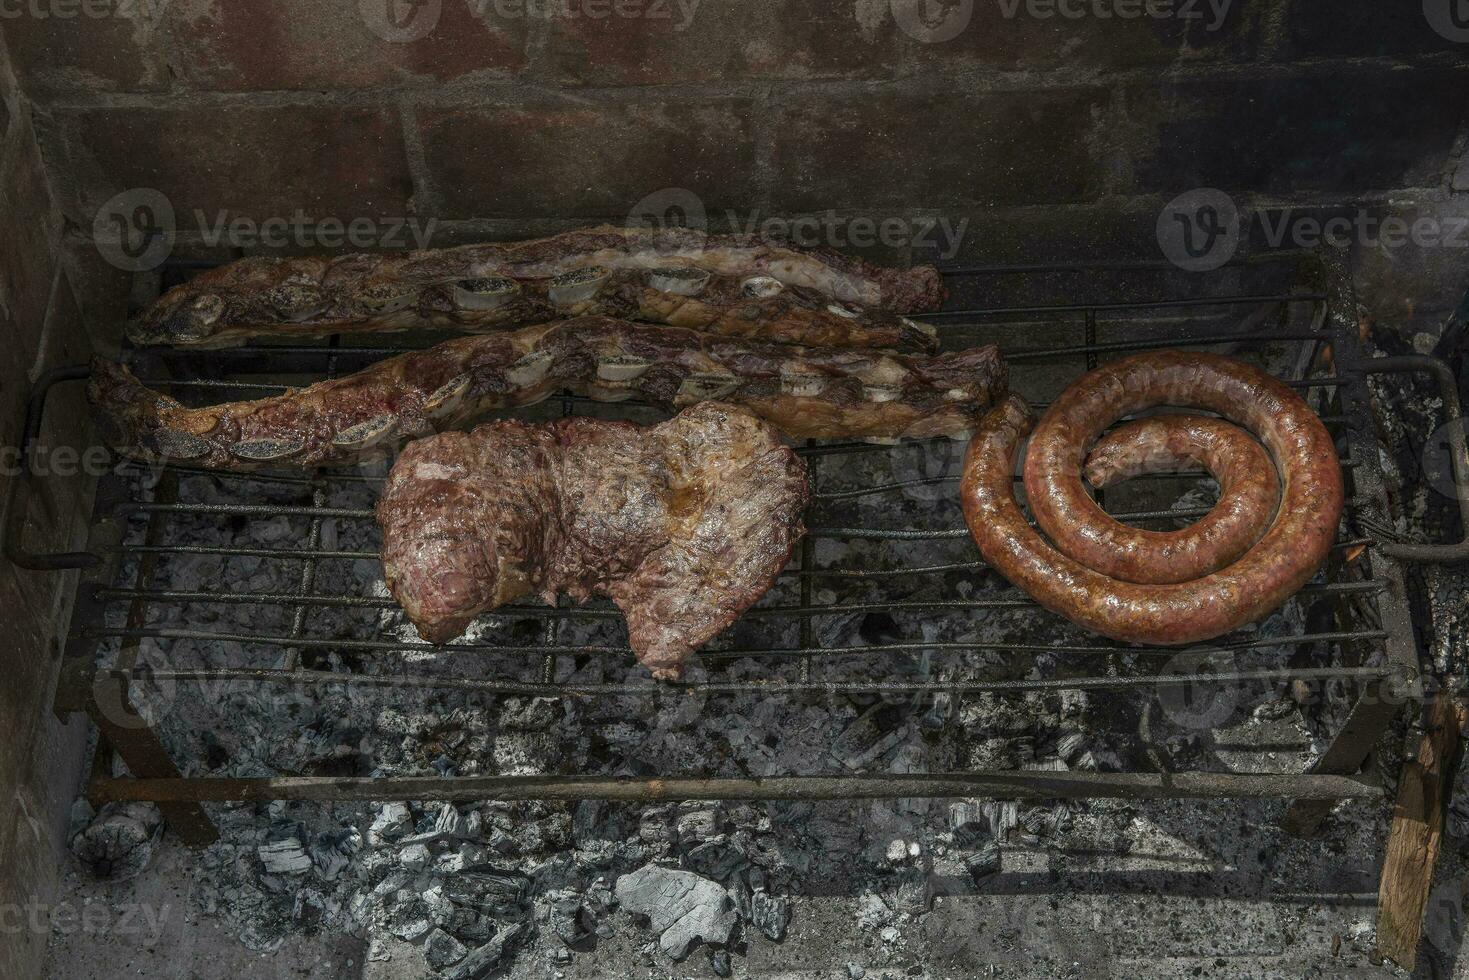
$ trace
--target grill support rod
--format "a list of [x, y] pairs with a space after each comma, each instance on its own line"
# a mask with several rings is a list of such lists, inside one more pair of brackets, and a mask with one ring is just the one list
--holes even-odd
[[92, 779], [88, 793], [97, 799], [117, 801], [260, 802], [279, 800], [362, 801], [405, 799], [428, 801], [599, 799], [621, 801], [695, 800], [809, 800], [990, 797], [1004, 799], [1065, 799], [1098, 798], [1141, 799], [1289, 798], [1325, 801], [1382, 796], [1382, 786], [1372, 779], [1355, 776], [1201, 772], [1175, 773], [978, 771], [930, 774], [772, 777], [761, 779], [679, 778], [632, 780], [587, 776], [212, 778], [178, 779]]

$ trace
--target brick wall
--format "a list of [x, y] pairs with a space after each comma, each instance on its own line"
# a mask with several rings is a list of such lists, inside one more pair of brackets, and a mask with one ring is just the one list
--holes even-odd
[[[1333, 4], [1318, 0], [954, 0], [948, 9], [935, 0], [420, 0], [398, 2], [360, 0], [26, 0], [28, 14], [5, 21], [10, 50], [38, 114], [42, 147], [74, 245], [84, 244], [113, 196], [137, 187], [161, 190], [174, 208], [181, 248], [203, 251], [218, 217], [374, 219], [409, 215], [434, 220], [438, 240], [528, 234], [599, 219], [622, 220], [645, 195], [672, 187], [692, 192], [714, 226], [835, 209], [841, 217], [900, 218], [939, 214], [970, 219], [962, 257], [1003, 263], [1054, 256], [1158, 258], [1154, 227], [1162, 202], [1198, 186], [1224, 189], [1244, 213], [1246, 242], [1261, 243], [1259, 211], [1303, 205], [1454, 218], [1469, 183], [1463, 152], [1469, 45], [1450, 24], [1435, 26], [1420, 4]], [[1392, 249], [1361, 233], [1352, 236], [1364, 269], [1415, 269], [1417, 302], [1386, 317], [1449, 306], [1467, 248]], [[291, 249], [334, 247], [309, 235]], [[258, 247], [249, 237], [233, 239], [237, 251]]]
[[[4, 623], [5, 641], [0, 646], [0, 840], [0, 977], [36, 977], [49, 932], [31, 928], [30, 908], [47, 905], [54, 886], [64, 834], [64, 816], [76, 790], [84, 726], [58, 724], [48, 711], [74, 581], [68, 576], [29, 572], [0, 560], [0, 623]], [[7, 219], [0, 223], [0, 334], [7, 342], [6, 356], [0, 359], [0, 447], [17, 446], [24, 401], [31, 384], [43, 371], [86, 357], [90, 349], [78, 303], [62, 258], [63, 218], [55, 204], [34, 133], [32, 106], [18, 87], [8, 60], [0, 49], [0, 211]], [[46, 481], [47, 492], [33, 497], [24, 517], [26, 541], [35, 549], [56, 550], [74, 546], [82, 529], [78, 517], [89, 492], [89, 479], [79, 475]], [[87, 444], [86, 419], [79, 392], [72, 391], [49, 414], [39, 443], [52, 461], [51, 447]], [[0, 501], [4, 500], [16, 459], [7, 455], [0, 479]], [[0, 521], [8, 516], [0, 504]]]

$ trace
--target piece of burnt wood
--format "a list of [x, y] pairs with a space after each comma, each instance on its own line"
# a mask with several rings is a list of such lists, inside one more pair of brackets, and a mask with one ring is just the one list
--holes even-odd
[[1460, 760], [1460, 734], [1465, 725], [1466, 705], [1461, 698], [1439, 690], [1429, 710], [1427, 728], [1415, 758], [1404, 764], [1380, 882], [1377, 950], [1409, 971], [1413, 968], [1453, 782]]

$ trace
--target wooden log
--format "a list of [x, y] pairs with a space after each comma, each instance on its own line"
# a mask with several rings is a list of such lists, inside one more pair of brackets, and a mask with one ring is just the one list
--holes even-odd
[[1460, 761], [1460, 734], [1466, 723], [1466, 704], [1459, 698], [1440, 690], [1431, 705], [1425, 734], [1415, 757], [1404, 764], [1380, 881], [1377, 951], [1410, 972], [1413, 968], [1455, 775]]

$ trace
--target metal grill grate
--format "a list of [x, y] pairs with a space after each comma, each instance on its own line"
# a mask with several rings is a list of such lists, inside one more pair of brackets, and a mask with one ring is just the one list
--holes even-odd
[[[1290, 277], [1285, 289], [1222, 292], [1176, 297], [1160, 275], [1149, 298], [1115, 302], [1014, 305], [980, 300], [931, 316], [948, 350], [997, 338], [1012, 368], [1013, 386], [1038, 408], [1079, 372], [1112, 355], [1161, 347], [1211, 348], [1259, 359], [1309, 399], [1342, 445], [1349, 502], [1328, 569], [1302, 591], [1290, 629], [1249, 627], [1210, 644], [1210, 651], [1262, 663], [1222, 670], [1178, 669], [1175, 651], [1096, 640], [1043, 610], [976, 561], [957, 507], [960, 443], [811, 443], [799, 448], [813, 476], [810, 534], [770, 595], [700, 655], [689, 680], [656, 685], [632, 668], [614, 682], [566, 682], [567, 667], [594, 658], [630, 665], [618, 611], [605, 602], [578, 607], [517, 603], [482, 618], [480, 635], [433, 649], [393, 632], [393, 600], [353, 587], [340, 568], [377, 560], [369, 499], [382, 473], [355, 471], [247, 475], [121, 464], [99, 486], [90, 551], [73, 555], [24, 555], [11, 527], [8, 550], [36, 567], [85, 567], [57, 708], [89, 711], [137, 778], [93, 780], [94, 796], [171, 801], [173, 823], [191, 840], [209, 840], [212, 827], [193, 800], [260, 798], [667, 796], [687, 792], [706, 798], [966, 795], [1282, 795], [1314, 800], [1378, 793], [1371, 779], [1352, 777], [1397, 706], [1389, 695], [1416, 678], [1416, 650], [1398, 562], [1371, 531], [1388, 523], [1348, 278], [1335, 256], [1311, 254], [1270, 271]], [[1211, 683], [1280, 684], [1289, 681], [1350, 681], [1360, 697], [1314, 774], [956, 773], [927, 776], [798, 777], [787, 780], [611, 781], [580, 777], [377, 780], [184, 780], [146, 726], [121, 724], [137, 684], [192, 681], [456, 688], [484, 693], [587, 697], [666, 694], [682, 688], [708, 694], [961, 696], [1064, 689], [1133, 690]], [[333, 343], [258, 347], [206, 352], [134, 351], [128, 356], [143, 379], [189, 402], [264, 396], [281, 387], [349, 371], [408, 347], [347, 346]], [[1159, 474], [1098, 495], [1113, 516], [1141, 523], [1197, 518], [1208, 508], [1167, 506], [1179, 493], [1207, 485], [1198, 477]], [[210, 590], [166, 584], [168, 563], [209, 558], [289, 566], [294, 588]], [[910, 632], [863, 643], [822, 641], [832, 621], [873, 615], [909, 629], [935, 623], [936, 638]], [[538, 409], [548, 416], [590, 413], [654, 420], [663, 414], [632, 402], [609, 407], [567, 394]], [[474, 676], [434, 675], [401, 658], [431, 649], [445, 659], [472, 658]], [[350, 652], [377, 658], [377, 671], [322, 670], [324, 654]], [[277, 625], [241, 629], [200, 611], [242, 607]], [[212, 644], [236, 644], [250, 661], [220, 666], [198, 656]], [[1019, 653], [1046, 669], [1002, 676], [993, 656]], [[86, 375], [73, 369], [42, 381], [28, 426], [36, 432], [49, 386]], [[285, 518], [295, 540], [262, 543], [256, 524]], [[1321, 812], [1320, 802], [1297, 804], [1295, 824], [1305, 830]], [[329, 545], [326, 528], [352, 529], [359, 546]], [[949, 271], [953, 286], [976, 282], [980, 270]], [[981, 633], [1003, 619], [1005, 635], [951, 635], [966, 626]], [[163, 663], [139, 663], [143, 643]], [[261, 494], [286, 495], [288, 503], [262, 503]], [[951, 596], [955, 582], [969, 583], [968, 595]]]

